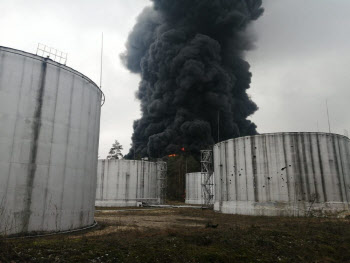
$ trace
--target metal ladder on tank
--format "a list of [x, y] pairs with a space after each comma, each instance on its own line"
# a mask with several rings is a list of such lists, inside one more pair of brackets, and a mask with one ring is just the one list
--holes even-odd
[[213, 151], [211, 150], [202, 150], [201, 153], [201, 189], [203, 201], [203, 206], [207, 208], [213, 208], [214, 202], [214, 190], [213, 169]]

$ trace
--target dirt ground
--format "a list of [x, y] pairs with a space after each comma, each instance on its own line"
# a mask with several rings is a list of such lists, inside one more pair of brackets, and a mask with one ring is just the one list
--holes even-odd
[[[107, 230], [113, 232], [118, 232], [119, 229], [127, 228], [132, 229], [137, 229], [141, 231], [149, 229], [154, 229], [161, 230], [183, 228], [202, 228], [207, 223], [208, 219], [189, 215], [179, 214], [179, 208], [167, 209], [151, 209], [137, 210], [121, 210], [120, 212], [117, 210], [105, 210], [96, 212], [96, 218], [101, 224], [108, 226], [103, 231]], [[99, 234], [99, 232], [95, 230], [94, 234]]]
[[98, 226], [91, 230], [70, 234], [28, 239], [0, 240], [0, 262], [350, 262], [350, 218], [292, 218], [270, 217], [255, 217], [219, 214], [212, 211], [195, 208], [112, 208], [110, 209], [98, 209], [95, 216]]

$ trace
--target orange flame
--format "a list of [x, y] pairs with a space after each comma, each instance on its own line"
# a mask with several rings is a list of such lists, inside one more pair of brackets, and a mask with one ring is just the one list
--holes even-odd
[[172, 155], [168, 155], [168, 157], [176, 157], [178, 155], [176, 154], [170, 154]]

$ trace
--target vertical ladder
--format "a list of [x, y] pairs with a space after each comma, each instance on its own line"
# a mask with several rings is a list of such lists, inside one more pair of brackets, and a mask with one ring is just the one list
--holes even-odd
[[201, 153], [201, 184], [202, 196], [204, 203], [203, 205], [208, 208], [212, 208], [214, 203], [214, 190], [213, 169], [213, 151], [211, 150], [202, 150]]

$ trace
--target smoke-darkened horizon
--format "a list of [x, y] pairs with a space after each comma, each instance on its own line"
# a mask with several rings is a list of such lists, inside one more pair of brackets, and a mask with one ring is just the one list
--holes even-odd
[[165, 155], [179, 152], [183, 148], [191, 152], [197, 152], [220, 140], [224, 140], [240, 136], [257, 134], [256, 125], [246, 118], [257, 110], [257, 106], [250, 98], [247, 93], [251, 80], [250, 66], [244, 59], [244, 52], [253, 47], [253, 40], [246, 30], [249, 23], [259, 18], [263, 12], [261, 0], [152, 0], [153, 6], [144, 9], [138, 18], [137, 22], [129, 36], [126, 46], [126, 51], [122, 56], [123, 62], [130, 71], [140, 74], [142, 79], [136, 96], [141, 102], [142, 117], [134, 122], [134, 132], [132, 138], [132, 147], [127, 157], [132, 158], [134, 154], [138, 157], [161, 157]]

